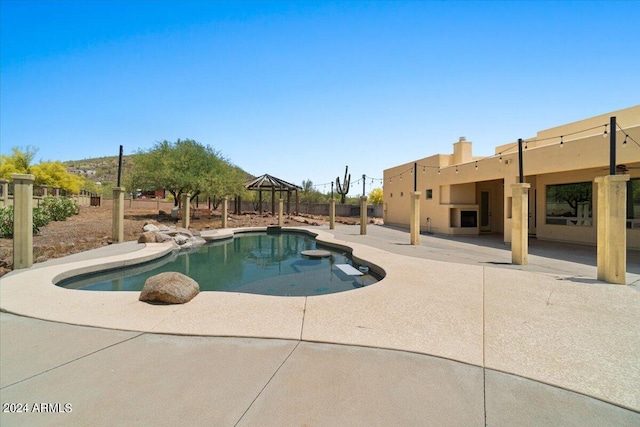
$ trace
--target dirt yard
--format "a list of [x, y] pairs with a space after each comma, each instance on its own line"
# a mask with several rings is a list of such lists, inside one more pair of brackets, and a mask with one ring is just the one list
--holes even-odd
[[[112, 243], [111, 235], [112, 231], [111, 219], [112, 213], [111, 206], [81, 207], [79, 215], [72, 216], [65, 221], [52, 222], [40, 230], [39, 234], [33, 236], [34, 262], [42, 262], [46, 260], [101, 247]], [[160, 223], [170, 226], [179, 224], [170, 215], [162, 214], [157, 210], [125, 209], [124, 233], [125, 241], [137, 240], [142, 233], [142, 229], [146, 222]], [[228, 219], [228, 227], [239, 227], [277, 225], [277, 218], [269, 214], [245, 213], [241, 215], [229, 214]], [[0, 239], [0, 277], [13, 269], [13, 239]], [[314, 216], [286, 216], [284, 222], [286, 226], [308, 225], [315, 226], [328, 224], [328, 217]], [[211, 229], [221, 228], [221, 216], [219, 212], [215, 212], [210, 218], [191, 220], [190, 228], [201, 231]], [[346, 224], [359, 225], [359, 218], [337, 217], [336, 222]]]

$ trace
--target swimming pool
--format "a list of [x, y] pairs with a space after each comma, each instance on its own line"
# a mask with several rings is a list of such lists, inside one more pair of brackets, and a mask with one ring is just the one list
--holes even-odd
[[[210, 243], [190, 252], [176, 252], [154, 261], [135, 266], [75, 277], [58, 282], [58, 286], [71, 289], [107, 291], [140, 291], [146, 279], [161, 272], [176, 271], [191, 277], [199, 283], [201, 291], [221, 291], [283, 296], [308, 296], [341, 292], [370, 285], [380, 280], [374, 271], [353, 262], [349, 252], [320, 245], [308, 234], [289, 232], [267, 233], [262, 232], [238, 233], [233, 238]], [[330, 257], [316, 258], [304, 256], [300, 252], [319, 248], [329, 251]]]

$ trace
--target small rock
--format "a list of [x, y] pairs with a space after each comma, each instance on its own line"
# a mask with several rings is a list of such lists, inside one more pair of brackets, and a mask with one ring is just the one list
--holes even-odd
[[162, 232], [158, 232], [157, 234], [156, 232], [156, 242], [161, 243], [166, 242], [172, 240], [172, 237]]
[[148, 223], [143, 226], [143, 230], [146, 232], [160, 231], [159, 230], [159, 229], [156, 225]]
[[173, 304], [180, 304], [188, 302], [196, 296], [199, 292], [199, 285], [196, 281], [189, 277], [180, 273], [174, 272], [165, 272], [150, 277], [146, 280], [138, 300], [149, 302], [157, 302]]
[[152, 231], [146, 231], [138, 238], [138, 243], [155, 243], [156, 241], [156, 233]]
[[186, 243], [189, 239], [189, 237], [180, 234], [176, 234], [178, 235], [173, 236], [173, 240], [179, 245], [182, 245]]
[[188, 237], [193, 237], [194, 234], [193, 234], [191, 230], [185, 228], [179, 227], [178, 228], [177, 226], [176, 231], [179, 235], [182, 235]]

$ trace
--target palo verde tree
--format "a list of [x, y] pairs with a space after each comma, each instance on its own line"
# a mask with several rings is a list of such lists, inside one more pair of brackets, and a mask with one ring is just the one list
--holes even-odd
[[220, 196], [243, 183], [239, 173], [233, 172], [233, 168], [225, 158], [217, 151], [210, 147], [189, 139], [183, 140], [179, 139], [175, 142], [164, 141], [156, 143], [149, 151], [139, 151], [134, 160], [134, 169], [131, 173], [131, 181], [136, 187], [145, 188], [161, 188], [169, 192], [174, 198], [175, 207], [179, 204], [182, 194], [189, 193], [192, 199], [201, 194], [216, 195]]
[[380, 188], [374, 188], [368, 195], [368, 199], [370, 204], [378, 205], [383, 204], [383, 190]]
[[34, 175], [35, 185], [45, 185], [51, 187], [60, 188], [72, 194], [78, 194], [85, 184], [85, 181], [83, 177], [69, 173], [60, 161], [50, 162], [41, 162], [38, 164], [32, 165], [33, 160], [38, 150], [34, 147], [28, 146], [23, 149], [13, 146], [11, 155], [4, 155], [0, 156], [0, 178], [11, 179], [11, 174], [15, 173], [30, 174]]
[[78, 194], [85, 186], [85, 180], [83, 177], [69, 173], [64, 165], [59, 161], [54, 162], [45, 162], [32, 166], [31, 170], [35, 178], [35, 185], [46, 185], [50, 187], [55, 187], [63, 189], [72, 194]]
[[0, 177], [6, 179], [10, 179], [10, 175], [15, 173], [28, 174], [32, 173], [31, 170], [32, 163], [38, 150], [36, 147], [28, 146], [22, 149], [18, 147], [12, 147], [12, 154], [8, 155], [0, 155]]

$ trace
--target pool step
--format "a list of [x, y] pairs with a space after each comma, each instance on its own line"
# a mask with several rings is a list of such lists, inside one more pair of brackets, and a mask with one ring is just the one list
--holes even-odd
[[363, 273], [359, 271], [359, 270], [348, 264], [335, 264], [335, 268], [336, 267], [346, 274], [352, 276], [356, 276], [363, 275]]

